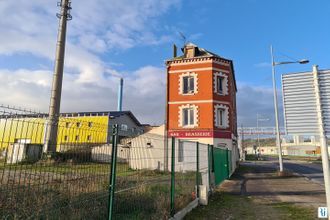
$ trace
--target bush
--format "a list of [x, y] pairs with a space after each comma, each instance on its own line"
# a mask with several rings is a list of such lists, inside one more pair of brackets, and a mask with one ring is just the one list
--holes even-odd
[[92, 160], [92, 156], [91, 149], [89, 148], [82, 148], [75, 150], [76, 149], [71, 149], [67, 151], [63, 152], [57, 152], [54, 156], [54, 160], [57, 162], [67, 162], [78, 163], [82, 163], [91, 162]]

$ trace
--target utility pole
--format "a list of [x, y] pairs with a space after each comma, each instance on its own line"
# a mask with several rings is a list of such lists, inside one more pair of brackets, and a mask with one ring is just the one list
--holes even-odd
[[[319, 80], [318, 71], [318, 66], [314, 64], [313, 68], [314, 88], [315, 88], [316, 102], [318, 120], [320, 139], [321, 151], [322, 159], [322, 163], [324, 179], [325, 188], [326, 196], [326, 200], [328, 209], [328, 213], [329, 213], [330, 209], [330, 176], [329, 161], [329, 157], [327, 143], [327, 139], [324, 127], [323, 113], [322, 109], [321, 96]], [[330, 219], [330, 215], [328, 214], [328, 219]]]
[[65, 46], [67, 25], [67, 21], [73, 19], [70, 13], [71, 7], [71, 0], [62, 0], [58, 4], [61, 8], [60, 13], [56, 15], [60, 19], [58, 33], [56, 51], [55, 66], [54, 71], [53, 80], [49, 110], [49, 116], [47, 124], [46, 135], [46, 142], [44, 148], [44, 152], [51, 153], [57, 152], [56, 151], [58, 126], [60, 110], [61, 94], [62, 89], [63, 73], [64, 66]]

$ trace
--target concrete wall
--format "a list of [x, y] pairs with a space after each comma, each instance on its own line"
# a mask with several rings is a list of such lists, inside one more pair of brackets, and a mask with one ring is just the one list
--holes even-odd
[[32, 160], [34, 161], [40, 159], [42, 150], [42, 145], [31, 144], [19, 143], [16, 143], [9, 145], [6, 152], [6, 163], [11, 164], [22, 162], [26, 160]]
[[163, 136], [158, 135], [154, 134], [150, 134], [146, 133], [148, 134], [141, 135], [131, 140], [130, 152], [129, 159], [129, 167], [133, 169], [139, 169], [160, 170], [164, 170], [164, 157], [165, 153], [164, 148], [164, 140]]
[[[156, 169], [164, 170], [165, 162], [165, 141], [164, 137], [159, 135], [147, 133], [131, 140], [131, 147], [129, 160], [130, 168], [135, 169], [143, 169], [158, 170]], [[175, 171], [196, 171], [196, 142], [192, 142], [181, 140], [176, 139], [175, 146]], [[200, 168], [207, 168], [208, 166], [207, 144], [200, 144], [199, 146]], [[172, 169], [171, 168], [171, 139], [169, 139], [168, 146], [168, 170]], [[181, 150], [178, 144], [182, 144], [182, 152], [178, 152]]]
[[[107, 145], [103, 145], [92, 147], [91, 156], [92, 160], [98, 162], [109, 163], [111, 162], [112, 146], [111, 144], [105, 144]], [[127, 162], [129, 157], [130, 151], [130, 149], [123, 145], [118, 145], [117, 154], [117, 161], [120, 162]]]

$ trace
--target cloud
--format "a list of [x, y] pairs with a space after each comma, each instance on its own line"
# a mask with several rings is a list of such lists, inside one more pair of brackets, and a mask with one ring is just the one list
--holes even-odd
[[[256, 113], [263, 115], [266, 119], [267, 118], [271, 119], [268, 121], [261, 122], [260, 126], [265, 126], [274, 127], [275, 122], [274, 115], [273, 89], [267, 87], [253, 86], [242, 83], [238, 83], [237, 103], [238, 115], [238, 126], [242, 126], [240, 125], [247, 126], [255, 127], [257, 123], [256, 122], [257, 118]], [[283, 126], [283, 119], [282, 100], [282, 96], [278, 90], [278, 100], [279, 110], [280, 126]]]
[[[73, 20], [68, 22], [68, 30], [61, 110], [66, 111], [91, 111], [116, 110], [117, 96], [118, 76], [125, 77], [124, 104], [125, 109], [132, 110], [142, 122], [153, 123], [162, 123], [164, 116], [163, 110], [165, 103], [165, 81], [164, 68], [152, 66], [143, 66], [132, 71], [120, 71], [116, 68], [123, 67], [111, 61], [111, 53], [123, 53], [131, 48], [152, 45], [158, 45], [172, 41], [173, 37], [163, 30], [159, 18], [171, 9], [180, 7], [181, 0], [138, 0], [134, 1], [126, 0], [115, 0], [110, 2], [106, 0], [81, 0], [72, 2], [72, 12]], [[50, 62], [54, 61], [58, 21], [55, 15], [59, 10], [56, 6], [56, 2], [40, 0], [29, 1], [23, 0], [12, 1], [8, 0], [0, 0], [0, 12], [1, 16], [0, 23], [0, 56], [11, 56], [13, 60], [17, 54], [46, 58]], [[1, 66], [0, 73], [1, 84], [0, 93], [4, 104], [34, 108], [47, 112], [48, 108], [52, 75], [53, 70], [44, 67], [41, 71], [39, 62], [32, 70], [19, 67], [10, 71]]]
[[[164, 118], [165, 100], [165, 69], [152, 66], [146, 66], [130, 73], [121, 74], [126, 76], [124, 80], [124, 90], [123, 109], [132, 111], [142, 123], [155, 123], [159, 124], [163, 123]], [[50, 71], [34, 71], [23, 69], [15, 71], [11, 71], [0, 69], [0, 78], [2, 85], [0, 88], [0, 94], [2, 94], [2, 102], [5, 104], [16, 106], [23, 102], [25, 108], [36, 109], [46, 113], [48, 110], [52, 76]], [[62, 112], [97, 111], [117, 110], [117, 91], [119, 83], [119, 78], [115, 76], [111, 76], [106, 78], [102, 85], [94, 83], [85, 83], [75, 80], [76, 75], [65, 73], [64, 76], [61, 109]]]

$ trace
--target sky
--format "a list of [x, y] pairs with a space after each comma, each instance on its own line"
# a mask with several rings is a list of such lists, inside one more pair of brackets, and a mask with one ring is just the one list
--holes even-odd
[[[322, 69], [330, 68], [330, 60], [326, 55], [330, 50], [330, 2], [326, 0], [309, 1], [301, 0], [184, 0], [72, 0], [72, 19], [68, 24], [61, 112], [98, 111], [116, 110], [119, 77], [124, 77], [124, 110], [131, 110], [142, 123], [160, 124], [164, 121], [165, 91], [165, 60], [171, 57], [173, 43], [181, 47], [183, 43], [180, 32], [192, 43], [234, 61], [235, 72], [238, 89], [237, 97], [238, 113], [238, 125], [256, 126], [257, 113], [270, 120], [259, 122], [260, 126], [274, 126], [274, 114], [270, 58], [270, 44], [274, 47], [276, 61], [290, 61], [309, 58], [310, 63], [306, 65], [293, 64], [276, 67], [281, 119], [282, 113], [280, 76], [284, 73], [306, 71], [310, 71], [315, 63]], [[56, 14], [59, 10], [56, 0], [0, 0], [0, 98], [0, 104], [19, 106], [44, 112], [48, 112], [49, 101], [54, 63], [58, 21]]]

